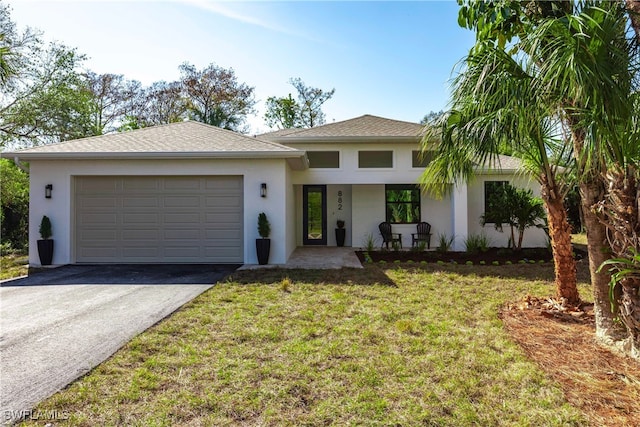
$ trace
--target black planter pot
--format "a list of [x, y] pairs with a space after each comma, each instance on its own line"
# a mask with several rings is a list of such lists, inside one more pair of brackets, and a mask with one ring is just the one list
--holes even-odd
[[336, 242], [338, 247], [343, 247], [345, 242], [346, 233], [346, 229], [342, 228], [336, 228], [335, 230]]
[[41, 265], [51, 265], [53, 256], [54, 242], [52, 239], [48, 239], [44, 240], [38, 240], [37, 242], [38, 252], [40, 260]]
[[262, 265], [268, 264], [268, 262], [270, 251], [270, 239], [260, 238], [262, 239], [256, 239], [256, 249], [258, 261], [259, 264]]

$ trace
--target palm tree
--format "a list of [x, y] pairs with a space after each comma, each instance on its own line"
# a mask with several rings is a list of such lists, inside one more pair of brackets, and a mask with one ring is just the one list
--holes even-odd
[[[592, 208], [606, 197], [607, 184], [603, 178], [613, 162], [620, 162], [621, 154], [630, 150], [621, 148], [634, 139], [629, 132], [621, 131], [633, 118], [630, 95], [634, 90], [631, 84], [637, 77], [637, 53], [633, 49], [634, 34], [626, 31], [630, 17], [637, 41], [640, 41], [639, 18], [634, 12], [638, 7], [638, 1], [615, 2], [587, 0], [578, 2], [556, 1], [543, 2], [510, 0], [490, 4], [477, 0], [463, 0], [459, 19], [466, 27], [475, 30], [480, 42], [491, 42], [503, 49], [525, 58], [536, 67], [536, 79], [531, 81], [539, 87], [534, 92], [545, 95], [549, 111], [555, 111], [561, 120], [566, 142], [573, 150], [587, 235], [597, 335], [606, 341], [618, 339], [619, 329], [609, 301], [609, 274], [598, 269], [609, 257], [610, 250], [605, 226]], [[506, 45], [517, 36], [515, 45]]]
[[[556, 111], [549, 109], [545, 94], [536, 92], [538, 86], [533, 83], [537, 76], [535, 66], [511, 56], [491, 43], [479, 43], [466, 59], [466, 67], [454, 81], [451, 110], [444, 114], [434, 127], [428, 128], [423, 139], [423, 150], [436, 150], [435, 157], [422, 175], [422, 183], [426, 190], [441, 193], [447, 184], [471, 180], [479, 167], [499, 167], [499, 154], [502, 146], [508, 145], [518, 157], [522, 158], [526, 168], [540, 184], [541, 192], [548, 218], [549, 232], [555, 265], [555, 280], [558, 297], [568, 304], [577, 305], [580, 301], [577, 285], [575, 261], [573, 257], [569, 224], [563, 202], [569, 188], [562, 180], [564, 170], [550, 160], [550, 153], [565, 148], [554, 138], [559, 118]], [[438, 139], [439, 143], [434, 148], [432, 142]]]
[[[608, 231], [620, 226], [630, 218], [610, 216], [614, 210], [604, 208], [603, 203], [608, 200], [624, 212], [633, 213], [637, 207], [633, 202], [636, 198], [626, 199], [620, 196], [634, 190], [628, 187], [635, 179], [634, 166], [638, 159], [638, 132], [632, 126], [637, 117], [637, 107], [634, 114], [634, 91], [637, 84], [638, 56], [634, 40], [626, 30], [628, 21], [627, 11], [621, 2], [584, 2], [579, 9], [562, 19], [549, 20], [540, 24], [530, 32], [523, 46], [540, 66], [540, 90], [553, 95], [553, 102], [561, 111], [573, 147], [587, 233], [592, 282], [594, 293], [597, 335], [606, 339], [618, 339], [620, 331], [610, 304], [609, 275], [599, 267], [613, 254], [621, 257], [627, 250], [628, 244], [619, 245]], [[640, 343], [640, 328], [636, 325], [636, 341]], [[640, 313], [640, 305], [636, 305], [635, 313]], [[638, 222], [627, 222], [627, 227]], [[606, 224], [612, 221], [618, 225]]]
[[5, 33], [0, 33], [0, 87], [5, 85], [11, 76], [15, 75], [17, 71], [14, 62], [14, 53], [10, 44], [7, 42]]

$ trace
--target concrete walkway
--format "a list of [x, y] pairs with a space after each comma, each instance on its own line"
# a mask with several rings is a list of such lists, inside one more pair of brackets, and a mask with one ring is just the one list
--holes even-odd
[[292, 254], [286, 264], [272, 264], [264, 265], [246, 264], [239, 268], [239, 270], [270, 268], [311, 269], [339, 269], [344, 267], [351, 268], [363, 268], [355, 253], [356, 248], [348, 247], [308, 247], [297, 247]]

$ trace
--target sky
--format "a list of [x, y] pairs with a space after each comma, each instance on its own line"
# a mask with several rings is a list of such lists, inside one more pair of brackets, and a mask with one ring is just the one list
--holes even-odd
[[172, 81], [179, 79], [178, 65], [186, 61], [202, 69], [211, 63], [234, 70], [238, 80], [255, 88], [257, 115], [247, 118], [251, 134], [270, 130], [264, 122], [264, 101], [271, 96], [283, 97], [296, 92], [289, 83], [290, 78], [300, 77], [307, 85], [327, 90], [335, 88], [335, 95], [322, 106], [328, 123], [370, 114], [400, 120], [419, 122], [427, 113], [445, 109], [449, 100], [450, 82], [456, 67], [474, 43], [474, 33], [457, 26], [458, 6], [456, 0], [395, 2], [335, 1], [291, 1], [217, 2], [205, 0], [131, 0], [127, 1], [87, 0], [9, 0], [12, 19], [21, 30], [28, 26], [42, 31], [45, 40], [61, 42], [88, 56], [85, 67], [95, 72], [120, 74], [148, 85], [159, 80]]

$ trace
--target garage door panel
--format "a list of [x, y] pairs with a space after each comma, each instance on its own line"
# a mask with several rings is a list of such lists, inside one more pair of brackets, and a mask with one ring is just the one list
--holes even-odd
[[158, 214], [154, 213], [126, 213], [126, 212], [122, 214], [122, 223], [124, 226], [132, 224], [140, 224], [159, 225], [160, 218]]
[[122, 184], [122, 188], [124, 192], [132, 192], [136, 191], [143, 192], [147, 191], [160, 190], [161, 186], [161, 182], [155, 177], [128, 177], [125, 179], [121, 179]]
[[147, 230], [139, 230], [131, 229], [126, 231], [122, 235], [122, 240], [131, 242], [132, 241], [143, 240], [147, 242], [152, 241], [159, 241], [160, 239], [157, 234], [157, 230], [153, 229]]
[[117, 249], [113, 247], [109, 248], [110, 247], [86, 247], [86, 256], [97, 259], [110, 259], [116, 257], [118, 253]]
[[85, 180], [76, 183], [76, 192], [79, 194], [102, 194], [106, 193], [111, 194], [116, 193], [120, 184], [118, 181], [114, 180], [109, 181], [101, 180]]
[[242, 198], [234, 195], [223, 195], [225, 196], [211, 197], [206, 197], [205, 204], [206, 207], [215, 209], [218, 208], [235, 209], [241, 207], [243, 202]]
[[237, 177], [229, 177], [226, 179], [209, 178], [205, 179], [205, 188], [208, 190], [230, 190], [235, 193], [242, 191], [242, 186], [243, 184], [241, 180], [235, 179]]
[[87, 228], [79, 231], [79, 238], [83, 241], [88, 243], [95, 240], [102, 241], [110, 241], [115, 242], [117, 239], [117, 233], [114, 229], [110, 228], [106, 229], [91, 229]]
[[76, 177], [76, 262], [215, 262], [236, 263], [243, 262], [243, 185], [241, 176], [221, 177]]
[[200, 196], [166, 196], [164, 199], [164, 207], [177, 207], [185, 209], [192, 208], [199, 208], [201, 205], [201, 200]]
[[201, 215], [198, 213], [170, 213], [163, 215], [163, 219], [165, 224], [173, 225], [177, 224], [185, 226], [192, 225], [199, 225], [201, 222]]
[[81, 225], [99, 225], [107, 227], [109, 226], [113, 226], [117, 224], [117, 215], [114, 213], [101, 213], [89, 212], [81, 218]]
[[95, 209], [104, 208], [115, 208], [117, 205], [117, 199], [114, 197], [88, 197], [81, 200], [82, 205], [81, 207], [89, 209], [90, 208], [97, 208]]
[[201, 234], [201, 229], [164, 229], [164, 240], [174, 240], [181, 239], [196, 240], [200, 238]]
[[145, 197], [138, 196], [134, 197], [122, 197], [122, 204], [123, 208], [138, 208], [159, 207], [159, 201], [157, 197]]
[[147, 260], [150, 262], [152, 262], [159, 258], [160, 258], [160, 250], [157, 248], [143, 246], [145, 247], [126, 247], [122, 248], [122, 255], [125, 259], [130, 258], [134, 258], [137, 260]]

